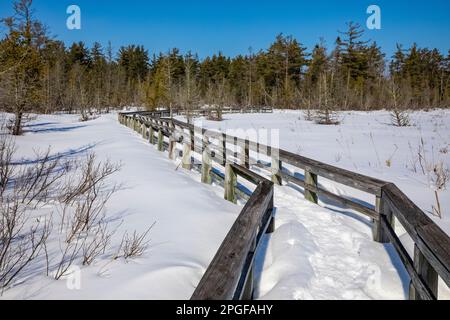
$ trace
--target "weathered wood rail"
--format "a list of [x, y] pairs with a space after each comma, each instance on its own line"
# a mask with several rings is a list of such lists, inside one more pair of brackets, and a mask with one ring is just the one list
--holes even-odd
[[[211, 183], [211, 176], [224, 181], [225, 199], [236, 203], [236, 194], [239, 190], [237, 181], [238, 176], [255, 185], [256, 187], [219, 249], [193, 294], [192, 299], [251, 299], [253, 290], [253, 264], [255, 253], [265, 232], [272, 232], [274, 223], [272, 214], [274, 184], [282, 185], [283, 181], [297, 185], [304, 189], [305, 198], [318, 204], [319, 195], [331, 199], [372, 219], [374, 241], [392, 244], [410, 277], [410, 299], [433, 300], [438, 298], [438, 277], [450, 288], [450, 237], [443, 231], [394, 184], [346, 170], [263, 144], [218, 132], [210, 132], [172, 118], [169, 111], [151, 112], [119, 113], [119, 122], [141, 133], [151, 143], [157, 145], [159, 151], [168, 150], [170, 159], [176, 157], [177, 146], [182, 146], [182, 164], [184, 169], [191, 169], [193, 164], [192, 152], [201, 154], [202, 183]], [[374, 206], [364, 205], [352, 199], [335, 194], [321, 187], [318, 182], [319, 176], [347, 186], [374, 195]], [[414, 242], [414, 253], [412, 258], [396, 234], [394, 226], [395, 220], [401, 224]], [[271, 159], [270, 165], [252, 161], [250, 152], [261, 154]], [[271, 170], [271, 181], [252, 171], [252, 167], [267, 168]], [[285, 170], [284, 166], [289, 166], [305, 171], [303, 180]], [[220, 166], [225, 174], [218, 174], [213, 164]]]

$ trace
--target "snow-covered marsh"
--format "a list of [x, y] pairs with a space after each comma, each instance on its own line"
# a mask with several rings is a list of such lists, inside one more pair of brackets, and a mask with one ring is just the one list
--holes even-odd
[[[160, 153], [139, 135], [126, 127], [119, 125], [115, 113], [91, 121], [80, 123], [77, 116], [63, 115], [38, 116], [27, 128], [24, 136], [16, 138], [18, 149], [17, 160], [33, 158], [35, 149], [45, 150], [50, 144], [53, 153], [77, 159], [87, 152], [95, 152], [99, 159], [122, 163], [122, 169], [110, 178], [111, 183], [120, 183], [121, 187], [106, 204], [107, 216], [119, 227], [112, 241], [114, 249], [119, 245], [124, 231], [144, 232], [155, 222], [149, 236], [151, 240], [148, 251], [141, 257], [127, 261], [111, 259], [111, 254], [104, 255], [90, 266], [80, 266], [80, 287], [65, 279], [56, 281], [41, 268], [31, 270], [21, 276], [14, 286], [3, 293], [2, 299], [188, 299], [242, 207], [223, 201], [223, 190], [218, 185], [208, 186], [200, 183], [200, 175], [194, 171], [188, 172], [178, 167], [179, 161], [170, 161], [165, 153]], [[286, 185], [275, 189], [276, 231], [266, 237], [257, 259], [256, 297], [263, 299], [402, 299], [407, 298], [409, 279], [392, 246], [373, 242], [370, 219], [321, 199], [322, 208], [305, 200], [301, 189]], [[201, 120], [205, 127], [219, 130], [257, 128], [278, 129], [282, 148], [315, 159], [395, 183], [429, 215], [434, 202], [432, 185], [433, 179], [428, 167], [440, 161], [448, 167], [449, 128], [450, 112], [443, 110], [411, 114], [414, 126], [406, 128], [392, 127], [388, 112], [347, 112], [341, 114], [342, 123], [337, 126], [320, 126], [305, 120], [301, 111], [277, 111], [273, 114], [245, 114], [225, 115], [224, 122], [212, 122]], [[373, 204], [373, 197], [319, 178], [319, 183], [336, 193], [354, 197]], [[450, 203], [448, 190], [440, 190], [440, 196], [443, 218], [432, 218], [448, 232], [449, 218], [447, 214]], [[58, 243], [50, 238], [49, 251], [59, 252]], [[449, 298], [448, 290], [442, 288], [440, 298]], [[44, 214], [53, 208], [42, 208]], [[262, 174], [270, 174], [264, 170], [258, 170]]]

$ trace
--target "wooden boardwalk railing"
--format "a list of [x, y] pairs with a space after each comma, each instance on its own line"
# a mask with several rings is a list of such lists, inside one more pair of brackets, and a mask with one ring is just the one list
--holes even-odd
[[[438, 298], [438, 277], [450, 288], [450, 237], [443, 231], [398, 188], [394, 184], [359, 174], [252, 141], [218, 132], [210, 132], [169, 117], [171, 112], [153, 112], [119, 113], [119, 121], [138, 132], [151, 143], [157, 145], [159, 151], [168, 150], [170, 158], [175, 158], [178, 146], [182, 145], [182, 164], [185, 169], [192, 169], [192, 152], [201, 154], [202, 183], [211, 183], [213, 177], [224, 182], [225, 198], [236, 203], [236, 193], [243, 193], [238, 184], [238, 176], [257, 186], [219, 249], [194, 293], [191, 299], [251, 299], [253, 290], [253, 274], [252, 269], [254, 257], [264, 232], [271, 232], [273, 228], [273, 183], [281, 185], [283, 180], [301, 187], [305, 189], [305, 198], [317, 204], [319, 195], [326, 197], [373, 219], [373, 240], [382, 243], [392, 243], [411, 278], [410, 291], [410, 299], [434, 300]], [[367, 193], [374, 195], [374, 206], [364, 205], [352, 199], [335, 194], [319, 186], [317, 177], [322, 177]], [[395, 232], [394, 221], [398, 221], [402, 225], [414, 242], [414, 255], [411, 257]], [[271, 169], [271, 182], [250, 170], [252, 166]], [[271, 158], [270, 166], [251, 160], [250, 152], [261, 154]], [[303, 180], [285, 170], [284, 165], [305, 171]], [[214, 168], [214, 164], [219, 165], [224, 174]]]
[[[273, 109], [269, 107], [262, 107], [242, 108], [238, 108], [227, 107], [219, 109], [222, 114], [250, 113], [273, 113]], [[217, 109], [212, 108], [210, 109], [201, 109], [189, 110], [189, 114], [196, 116], [206, 116], [212, 112], [217, 112]], [[188, 112], [186, 110], [179, 108], [175, 108], [171, 111], [173, 115], [184, 115]]]

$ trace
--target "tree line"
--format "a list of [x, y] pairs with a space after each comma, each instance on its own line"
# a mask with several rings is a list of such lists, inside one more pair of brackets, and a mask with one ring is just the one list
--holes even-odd
[[48, 113], [57, 111], [80, 112], [85, 119], [91, 110], [104, 110], [131, 105], [144, 106], [150, 110], [160, 107], [166, 107], [190, 110], [206, 105], [219, 109], [225, 106], [247, 107], [260, 106], [316, 110], [328, 113], [334, 110], [372, 110], [385, 108], [397, 110], [432, 108], [447, 108], [450, 104], [450, 51], [445, 55], [437, 49], [421, 48], [414, 43], [409, 49], [398, 45], [395, 54], [387, 58], [375, 41], [365, 40], [364, 31], [358, 23], [349, 22], [345, 31], [339, 32], [334, 44], [329, 48], [322, 40], [310, 51], [292, 36], [278, 35], [268, 49], [255, 52], [250, 48], [246, 53], [231, 58], [219, 53], [200, 59], [194, 52], [183, 53], [175, 48], [163, 53], [151, 55], [143, 46], [136, 45], [122, 46], [115, 55], [111, 42], [104, 47], [99, 43], [95, 43], [89, 48], [82, 41], [66, 47], [63, 42], [51, 37], [43, 24], [35, 18], [31, 0], [18, 0], [13, 3], [14, 15], [0, 20], [6, 31], [0, 42], [0, 106], [2, 110], [12, 112], [16, 115], [13, 127], [18, 135], [23, 115], [29, 112], [41, 112]]

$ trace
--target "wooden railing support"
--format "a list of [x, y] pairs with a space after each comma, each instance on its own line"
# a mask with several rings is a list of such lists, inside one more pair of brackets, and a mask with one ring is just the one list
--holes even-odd
[[190, 143], [191, 151], [195, 151], [195, 133], [193, 128], [191, 128], [189, 129], [190, 139]]
[[250, 141], [247, 139], [246, 138], [244, 145], [244, 166], [248, 169], [250, 169]]
[[[305, 170], [305, 184], [310, 185], [317, 188], [318, 186], [318, 180], [317, 175], [312, 173], [308, 170]], [[312, 192], [308, 190], [305, 187], [305, 198], [310, 201], [317, 204], [318, 202], [318, 197], [317, 193]]]
[[[438, 296], [438, 275], [434, 268], [431, 265], [424, 256], [415, 243], [414, 250], [414, 266], [419, 276], [425, 283], [436, 299]], [[421, 300], [423, 299], [415, 288], [411, 281], [409, 291], [409, 300]]]
[[157, 140], [158, 151], [164, 151], [163, 139], [163, 135], [161, 127], [158, 132], [158, 142]]
[[154, 144], [154, 132], [153, 125], [151, 122], [149, 130], [149, 142], [150, 144]]
[[[380, 196], [376, 196], [375, 211], [380, 215], [385, 215], [386, 219], [390, 226], [394, 229], [394, 225], [395, 221], [391, 210], [387, 206], [384, 200], [383, 193], [382, 191]], [[373, 231], [373, 240], [380, 243], [389, 243], [390, 241], [386, 231], [383, 227], [380, 219], [376, 220], [373, 220], [372, 233]]]
[[274, 182], [274, 184], [281, 185], [282, 185], [282, 178], [280, 172], [281, 174], [282, 167], [282, 163], [279, 159], [279, 157], [275, 156], [272, 155], [271, 167], [272, 173], [272, 182]]
[[220, 144], [221, 142], [222, 159], [222, 164], [225, 168], [227, 159], [226, 140], [226, 134], [224, 133], [222, 133], [221, 139]]
[[208, 140], [205, 136], [203, 142], [202, 163], [202, 172], [201, 179], [202, 183], [209, 184], [213, 183], [212, 182], [211, 174], [212, 166], [212, 159], [211, 159], [209, 147], [208, 148], [209, 142]]
[[[253, 300], [254, 294], [254, 279], [255, 275], [254, 268], [254, 264], [253, 262], [248, 272], [242, 295], [240, 298], [242, 300]], [[256, 254], [257, 245], [256, 240], [256, 235], [255, 237], [252, 246], [250, 250], [249, 254], [254, 255]]]
[[171, 135], [169, 139], [169, 146], [168, 153], [169, 159], [174, 160], [176, 159], [176, 144], [177, 142], [174, 136], [175, 135]]
[[227, 163], [225, 169], [225, 181], [224, 185], [225, 189], [224, 198], [229, 201], [235, 203], [237, 203], [236, 193], [237, 181], [237, 176], [232, 167], [230, 163]]
[[273, 195], [269, 205], [269, 209], [271, 216], [269, 224], [267, 228], [266, 233], [269, 234], [273, 233], [275, 230], [275, 224], [274, 207], [274, 200]]
[[192, 168], [191, 152], [191, 148], [190, 143], [185, 141], [183, 144], [183, 152], [182, 163], [182, 167], [187, 170], [191, 170]]
[[141, 127], [142, 136], [145, 141], [147, 139], [146, 134], [147, 136], [147, 128], [145, 124], [142, 124]]

